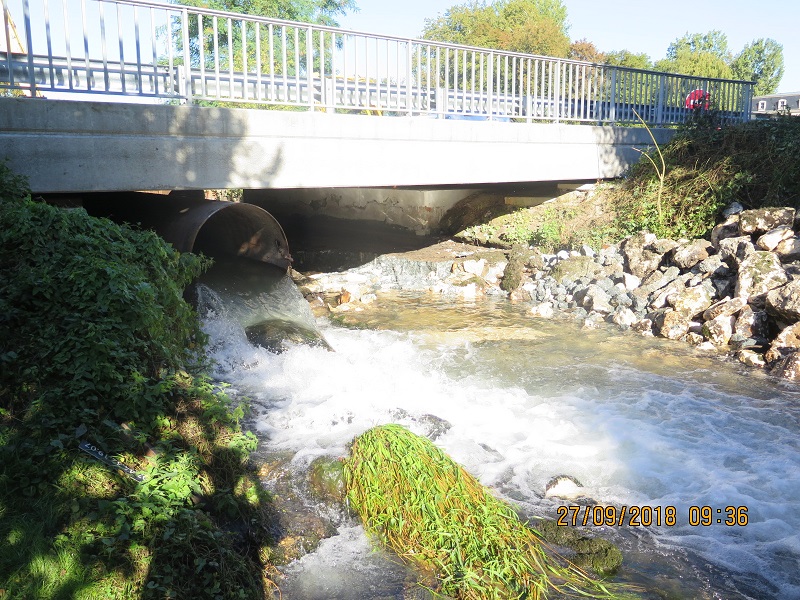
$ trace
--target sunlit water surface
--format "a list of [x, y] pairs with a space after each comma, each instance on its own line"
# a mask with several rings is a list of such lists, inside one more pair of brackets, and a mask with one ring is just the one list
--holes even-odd
[[[269, 450], [294, 452], [293, 465], [300, 471], [319, 455], [345, 456], [347, 443], [371, 426], [397, 421], [424, 435], [432, 414], [452, 425], [435, 442], [471, 472], [529, 516], [555, 516], [559, 502], [544, 498], [544, 485], [554, 475], [569, 474], [583, 483], [587, 495], [605, 505], [675, 507], [676, 525], [596, 529], [622, 547], [626, 559], [617, 579], [643, 584], [646, 598], [755, 598], [788, 600], [800, 598], [800, 471], [800, 395], [794, 386], [712, 356], [697, 354], [686, 345], [607, 330], [584, 330], [569, 322], [535, 319], [526, 315], [526, 307], [502, 300], [452, 303], [437, 297], [388, 296], [366, 311], [344, 313], [337, 320], [321, 319], [316, 323], [336, 352], [298, 345], [277, 356], [247, 342], [243, 327], [270, 316], [315, 323], [307, 305], [289, 280], [251, 271], [229, 283], [232, 270], [226, 267], [199, 294], [218, 378], [232, 384], [233, 393], [251, 398], [254, 410], [252, 426]], [[290, 599], [402, 597], [406, 574], [385, 556], [373, 552], [357, 522], [344, 520], [338, 535], [287, 568], [282, 597]], [[747, 524], [731, 527], [719, 522], [728, 506], [747, 508]], [[713, 518], [708, 526], [690, 524], [691, 507], [711, 506]]]

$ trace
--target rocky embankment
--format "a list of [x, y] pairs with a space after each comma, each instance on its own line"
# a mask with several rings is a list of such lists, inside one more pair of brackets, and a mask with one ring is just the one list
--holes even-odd
[[381, 293], [392, 290], [425, 291], [450, 297], [471, 298], [482, 295], [508, 296], [513, 301], [531, 303], [531, 314], [541, 318], [575, 318], [586, 328], [608, 323], [639, 333], [684, 341], [702, 350], [730, 354], [746, 365], [767, 369], [772, 374], [789, 380], [800, 379], [800, 237], [795, 230], [795, 209], [789, 208], [746, 210], [734, 204], [725, 213], [725, 221], [715, 227], [709, 239], [681, 240], [658, 239], [650, 233], [640, 233], [596, 252], [589, 248], [549, 255], [532, 248], [517, 247], [509, 251], [482, 248], [450, 241], [409, 253], [384, 255], [363, 266], [343, 272], [305, 276], [295, 272], [295, 279], [304, 295], [323, 311], [361, 310]]

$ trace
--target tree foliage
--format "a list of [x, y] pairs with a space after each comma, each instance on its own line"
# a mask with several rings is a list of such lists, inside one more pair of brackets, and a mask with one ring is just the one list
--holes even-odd
[[688, 53], [692, 54], [699, 53], [706, 53], [714, 55], [726, 62], [730, 61], [730, 53], [728, 47], [727, 35], [718, 30], [714, 30], [704, 34], [698, 33], [691, 34], [687, 33], [674, 41], [668, 48], [666, 58], [672, 60], [678, 59], [679, 55]]
[[562, 57], [568, 57], [570, 49], [566, 8], [561, 0], [498, 0], [488, 5], [475, 1], [453, 6], [438, 18], [426, 20], [422, 35], [425, 39], [511, 51]]
[[227, 11], [273, 18], [335, 26], [339, 26], [336, 17], [345, 15], [348, 11], [357, 10], [355, 0], [181, 0], [181, 4], [203, 8]]
[[644, 53], [634, 53], [627, 50], [621, 50], [606, 53], [605, 58], [605, 63], [612, 66], [616, 66], [640, 69], [648, 69], [652, 68], [652, 64], [648, 55]]
[[590, 41], [584, 38], [573, 42], [570, 47], [569, 58], [589, 62], [600, 64], [606, 62], [606, 54], [598, 49], [593, 42]]
[[755, 95], [765, 95], [775, 92], [782, 78], [784, 70], [783, 46], [776, 41], [768, 38], [755, 40], [746, 46], [735, 58], [732, 63], [733, 75], [739, 79], [756, 82], [754, 91]]

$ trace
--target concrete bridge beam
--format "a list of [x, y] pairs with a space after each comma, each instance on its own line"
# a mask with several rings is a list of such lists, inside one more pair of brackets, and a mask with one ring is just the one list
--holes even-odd
[[[442, 120], [425, 117], [382, 117], [304, 112], [211, 108], [207, 107], [63, 101], [34, 98], [0, 98], [0, 159], [7, 158], [11, 169], [28, 177], [34, 193], [235, 188], [276, 189], [405, 186], [469, 186], [474, 184], [597, 179], [619, 177], [640, 156], [636, 150], [652, 143], [645, 129], [556, 124], [529, 124]], [[671, 136], [671, 130], [656, 130], [656, 139], [663, 143]]]

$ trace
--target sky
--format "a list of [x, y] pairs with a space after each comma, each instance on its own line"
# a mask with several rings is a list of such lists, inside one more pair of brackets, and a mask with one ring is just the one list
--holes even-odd
[[[785, 72], [777, 92], [800, 92], [800, 0], [745, 1], [741, 0], [664, 0], [656, 2], [640, 0], [562, 0], [568, 11], [569, 33], [571, 40], [586, 38], [602, 51], [628, 50], [634, 53], [646, 53], [654, 61], [665, 57], [668, 46], [677, 38], [687, 33], [705, 33], [718, 29], [727, 35], [729, 48], [735, 55], [748, 43], [760, 38], [772, 38], [784, 47]], [[356, 0], [359, 11], [338, 19], [341, 26], [349, 29], [387, 35], [415, 38], [420, 36], [426, 19], [435, 18], [453, 5], [462, 4], [467, 0]]]

